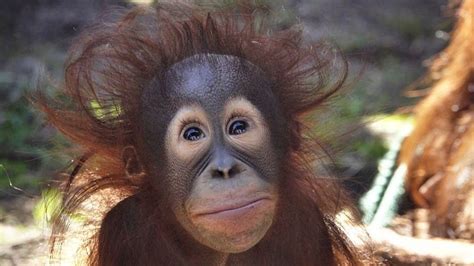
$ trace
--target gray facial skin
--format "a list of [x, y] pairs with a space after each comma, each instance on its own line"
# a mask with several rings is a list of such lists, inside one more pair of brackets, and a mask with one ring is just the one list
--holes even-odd
[[[262, 239], [272, 223], [278, 198], [277, 184], [280, 177], [279, 164], [288, 147], [284, 135], [285, 122], [278, 110], [278, 102], [272, 92], [271, 83], [260, 69], [249, 62], [234, 56], [210, 54], [198, 54], [175, 64], [160, 79], [156, 79], [143, 93], [141, 125], [144, 149], [149, 154], [145, 167], [158, 193], [162, 193], [180, 224], [197, 242], [214, 250], [225, 253], [238, 253], [250, 249]], [[231, 134], [229, 127], [236, 121], [246, 121], [248, 128], [241, 134]], [[202, 131], [201, 138], [195, 141], [185, 139], [183, 132], [192, 127]], [[238, 111], [238, 116], [232, 116]]]

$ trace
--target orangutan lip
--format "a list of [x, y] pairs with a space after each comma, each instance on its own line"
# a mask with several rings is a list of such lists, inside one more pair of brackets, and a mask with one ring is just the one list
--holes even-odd
[[195, 215], [198, 216], [221, 214], [228, 212], [238, 211], [242, 211], [247, 208], [250, 208], [266, 200], [270, 200], [270, 198], [266, 197], [261, 197], [248, 202], [246, 202], [242, 204], [234, 204], [226, 206], [219, 207], [215, 209], [209, 211], [198, 213]]

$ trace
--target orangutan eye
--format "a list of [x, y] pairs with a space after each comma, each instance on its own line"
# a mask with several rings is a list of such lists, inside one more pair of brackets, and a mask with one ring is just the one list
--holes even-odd
[[248, 127], [248, 123], [246, 121], [240, 120], [239, 120], [232, 122], [232, 123], [229, 127], [229, 134], [232, 135], [238, 135], [242, 134], [246, 132]]
[[191, 127], [187, 129], [186, 129], [183, 134], [183, 138], [189, 141], [196, 141], [201, 139], [205, 137], [204, 133], [200, 128], [196, 127]]

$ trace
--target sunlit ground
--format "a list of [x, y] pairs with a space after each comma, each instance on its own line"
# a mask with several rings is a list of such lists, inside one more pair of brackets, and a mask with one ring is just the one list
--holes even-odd
[[147, 4], [147, 5], [152, 3], [154, 1], [152, 0], [129, 0], [129, 2], [136, 4]]

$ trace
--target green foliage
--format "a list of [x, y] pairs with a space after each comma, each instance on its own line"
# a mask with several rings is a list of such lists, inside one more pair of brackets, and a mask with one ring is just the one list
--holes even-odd
[[350, 93], [351, 94], [343, 92], [330, 100], [327, 106], [322, 106], [318, 112], [316, 112], [314, 116], [309, 118], [312, 121], [316, 121], [316, 128], [314, 129], [314, 133], [327, 143], [337, 146], [341, 145], [339, 136], [352, 132], [354, 127], [363, 116], [364, 112], [366, 112], [366, 102], [364, 99], [363, 95], [359, 95], [360, 90], [355, 90]]
[[94, 100], [90, 102], [91, 109], [97, 119], [101, 120], [117, 118], [123, 112], [121, 106], [117, 104], [105, 107], [101, 105], [98, 101]]
[[56, 218], [59, 213], [61, 209], [62, 203], [62, 199], [60, 191], [57, 189], [49, 189], [42, 191], [42, 195], [41, 198], [35, 206], [33, 210], [33, 218], [37, 224], [45, 224], [43, 223], [49, 224]]
[[383, 77], [386, 83], [386, 86], [398, 88], [403, 88], [408, 85], [406, 81], [413, 81], [421, 74], [419, 69], [413, 69], [413, 70], [402, 64], [400, 59], [396, 57], [392, 56], [385, 56], [381, 61], [380, 67], [384, 70]]
[[380, 159], [388, 150], [388, 149], [382, 140], [374, 138], [369, 138], [371, 139], [362, 140], [358, 140], [353, 143], [354, 150], [359, 154], [361, 155], [368, 160], [375, 160], [373, 161]]
[[10, 187], [14, 184], [15, 186], [20, 187], [30, 184], [30, 180], [26, 177], [28, 170], [28, 166], [25, 162], [11, 160], [1, 159], [0, 157], [0, 189]]
[[37, 131], [40, 126], [40, 121], [25, 96], [31, 85], [30, 77], [27, 72], [0, 71], [0, 112], [0, 163], [3, 169], [0, 169], [0, 189], [4, 189], [14, 186], [23, 189], [37, 188], [43, 179], [37, 177], [42, 175], [37, 171], [43, 167], [43, 158], [47, 157], [48, 150], [51, 146], [41, 133]]
[[386, 16], [384, 23], [390, 28], [398, 32], [405, 38], [409, 40], [412, 40], [424, 34], [425, 29], [423, 27], [424, 24], [420, 17], [415, 14], [411, 13], [406, 13], [404, 14], [393, 14], [393, 16]]
[[357, 51], [366, 47], [370, 45], [370, 41], [372, 37], [368, 31], [365, 35], [361, 34], [359, 35], [349, 36], [345, 34], [335, 35], [337, 36], [333, 37], [335, 43], [337, 43], [338, 47], [343, 51], [346, 53], [349, 53], [353, 51]]
[[0, 163], [3, 167], [0, 173], [0, 189], [5, 188], [10, 186], [10, 182], [16, 186], [22, 186], [31, 184], [31, 178], [27, 177], [29, 166], [28, 160], [37, 156], [36, 151], [32, 144], [38, 123], [34, 117], [27, 101], [22, 95], [27, 85], [27, 80], [20, 77], [13, 77], [6, 72], [0, 72], [0, 91], [7, 95], [0, 103]]
[[36, 125], [30, 109], [29, 110], [28, 103], [23, 99], [20, 100], [9, 105], [3, 113], [4, 121], [0, 123], [0, 145], [2, 148], [0, 154], [5, 154], [13, 152], [17, 150], [29, 149], [28, 141], [31, 137]]

